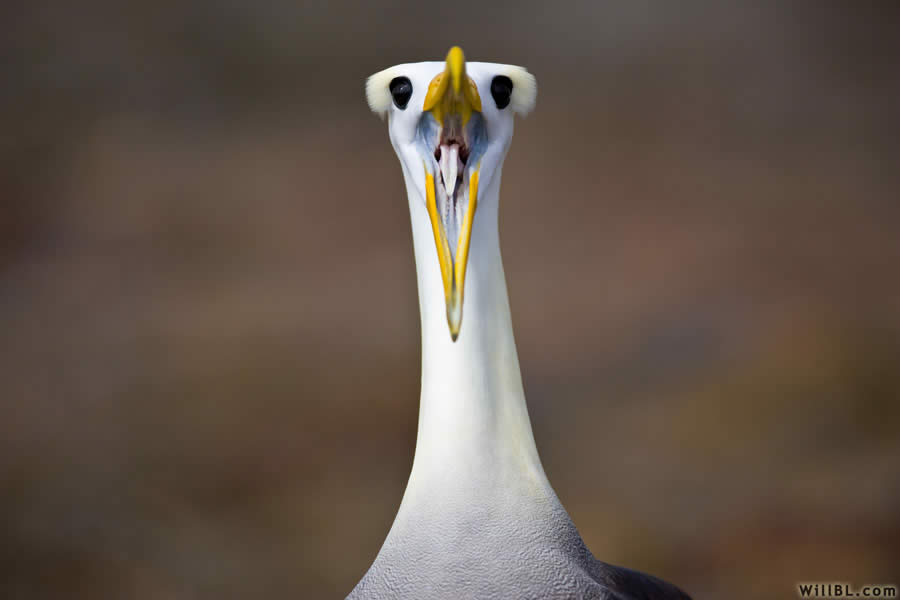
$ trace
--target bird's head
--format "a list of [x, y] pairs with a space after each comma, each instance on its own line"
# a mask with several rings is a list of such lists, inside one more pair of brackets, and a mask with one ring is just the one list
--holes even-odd
[[490, 63], [467, 63], [461, 48], [452, 47], [443, 62], [426, 62], [396, 65], [369, 77], [366, 86], [367, 101], [373, 112], [388, 117], [390, 140], [400, 160], [407, 180], [427, 210], [444, 287], [448, 323], [451, 337], [455, 342], [461, 326], [464, 287], [472, 227], [481, 198], [478, 190], [485, 190], [502, 164], [513, 134], [513, 113], [527, 114], [535, 104], [536, 86], [535, 78], [522, 67]]

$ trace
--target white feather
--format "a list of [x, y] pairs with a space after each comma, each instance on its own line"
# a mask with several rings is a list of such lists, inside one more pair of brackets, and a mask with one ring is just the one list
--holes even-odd
[[371, 110], [383, 118], [391, 106], [392, 100], [389, 88], [390, 83], [393, 78], [397, 76], [398, 71], [404, 65], [397, 65], [378, 72], [367, 78], [366, 85], [366, 95], [368, 104]]
[[511, 97], [510, 104], [514, 112], [523, 116], [527, 115], [534, 107], [536, 102], [537, 88], [536, 78], [524, 68], [516, 66], [508, 66], [503, 69], [505, 75], [509, 77], [513, 84], [513, 88]]

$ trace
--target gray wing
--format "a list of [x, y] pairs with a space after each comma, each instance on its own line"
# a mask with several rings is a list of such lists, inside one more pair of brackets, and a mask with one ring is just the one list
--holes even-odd
[[674, 585], [653, 576], [634, 570], [605, 563], [595, 560], [595, 564], [591, 574], [598, 583], [622, 600], [691, 600], [690, 596]]

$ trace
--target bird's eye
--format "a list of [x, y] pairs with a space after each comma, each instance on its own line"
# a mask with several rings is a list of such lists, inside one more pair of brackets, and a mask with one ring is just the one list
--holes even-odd
[[502, 75], [499, 75], [494, 77], [491, 83], [491, 94], [496, 104], [498, 109], [503, 109], [509, 105], [513, 86], [512, 82], [510, 78]]
[[410, 81], [407, 77], [396, 77], [389, 83], [389, 88], [395, 104], [401, 110], [405, 109], [412, 95], [412, 85]]

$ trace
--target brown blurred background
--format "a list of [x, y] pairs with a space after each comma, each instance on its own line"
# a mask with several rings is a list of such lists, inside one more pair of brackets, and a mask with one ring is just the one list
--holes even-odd
[[471, 59], [526, 64], [540, 81], [537, 110], [519, 128], [503, 174], [501, 231], [517, 339], [535, 433], [548, 475], [593, 552], [603, 560], [647, 570], [675, 581], [699, 598], [791, 598], [798, 580], [900, 583], [900, 15], [897, 3], [623, 3], [574, 6], [544, 2], [351, 4], [142, 0], [137, 2], [7, 3], [1, 10], [2, 93], [0, 97], [0, 378], [0, 596], [7, 598], [343, 598], [365, 571], [388, 531], [411, 467], [418, 407], [419, 341], [414, 268], [405, 190], [384, 124], [368, 112], [362, 89], [366, 75], [398, 62], [439, 59], [457, 42]]

